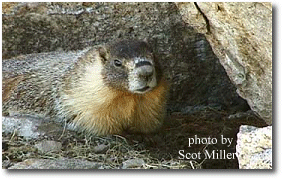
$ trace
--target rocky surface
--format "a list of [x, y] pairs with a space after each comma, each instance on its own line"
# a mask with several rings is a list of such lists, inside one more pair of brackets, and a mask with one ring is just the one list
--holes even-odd
[[104, 167], [100, 164], [95, 162], [90, 162], [86, 160], [78, 159], [68, 159], [64, 158], [62, 159], [54, 159], [56, 160], [48, 159], [28, 159], [22, 162], [17, 163], [17, 164], [9, 168], [10, 169], [97, 169], [102, 168]]
[[231, 2], [213, 3], [206, 2], [192, 3], [176, 3], [179, 9], [184, 21], [195, 28], [199, 32], [205, 34], [213, 49], [234, 85], [236, 86], [238, 94], [245, 99], [246, 99], [252, 110], [258, 113], [268, 124], [272, 124], [272, 5], [268, 2], [245, 2], [229, 3]]
[[23, 137], [26, 139], [35, 139], [39, 138], [43, 136], [59, 136], [63, 131], [63, 125], [47, 118], [38, 117], [38, 115], [14, 115], [16, 116], [2, 117], [2, 134], [14, 134], [14, 135]]
[[20, 136], [23, 136], [27, 138], [36, 138], [41, 134], [35, 130], [38, 126], [40, 122], [39, 120], [34, 121], [27, 119], [22, 119], [20, 120], [13, 117], [2, 117], [2, 132], [7, 134], [8, 133], [15, 133]]
[[272, 126], [268, 126], [263, 128], [259, 128], [251, 126], [244, 125], [240, 127], [240, 130], [238, 134], [237, 133], [238, 137], [236, 148], [236, 152], [238, 157], [239, 164], [239, 168], [242, 169], [272, 169]]
[[48, 136], [55, 136], [60, 134], [63, 130], [63, 128], [61, 124], [50, 120], [51, 119], [45, 118], [41, 118], [37, 116], [29, 115], [15, 115], [17, 116], [2, 117], [2, 133], [7, 135], [8, 134], [14, 134], [14, 135], [23, 137], [27, 139], [35, 139], [45, 135]]

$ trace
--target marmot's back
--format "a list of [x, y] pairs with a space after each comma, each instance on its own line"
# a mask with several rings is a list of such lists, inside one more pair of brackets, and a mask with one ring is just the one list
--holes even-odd
[[142, 41], [131, 41], [125, 40], [109, 45], [89, 50], [83, 57], [79, 59], [74, 68], [69, 71], [63, 78], [62, 83], [58, 90], [58, 98], [56, 102], [56, 107], [61, 117], [72, 122], [88, 132], [98, 135], [116, 134], [120, 133], [124, 130], [147, 133], [156, 130], [162, 123], [165, 113], [165, 106], [167, 89], [167, 85], [163, 77], [160, 66], [148, 44]]
[[2, 61], [2, 109], [3, 115], [24, 114], [30, 114], [38, 116], [47, 117], [53, 115], [54, 101], [55, 90], [60, 82], [63, 76], [79, 57], [86, 53], [84, 49], [83, 51], [69, 52], [54, 52], [34, 54], [24, 55], [15, 58]]

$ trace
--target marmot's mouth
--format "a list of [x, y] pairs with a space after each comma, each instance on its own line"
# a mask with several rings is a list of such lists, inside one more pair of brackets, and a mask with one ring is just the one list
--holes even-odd
[[144, 92], [148, 90], [149, 89], [151, 88], [148, 86], [146, 86], [143, 88], [135, 90], [139, 92]]

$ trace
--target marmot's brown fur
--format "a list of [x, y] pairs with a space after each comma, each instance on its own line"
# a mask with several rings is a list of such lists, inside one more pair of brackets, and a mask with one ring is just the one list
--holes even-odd
[[98, 135], [119, 134], [124, 130], [128, 130], [134, 132], [149, 133], [154, 131], [160, 127], [164, 118], [165, 114], [166, 95], [168, 87], [159, 64], [152, 51], [146, 42], [134, 40], [123, 40], [110, 45], [102, 46], [98, 48], [89, 50], [84, 56], [77, 61], [74, 68], [65, 75], [62, 84], [58, 90], [59, 97], [56, 102], [56, 107], [60, 115], [64, 118], [71, 121], [72, 123], [93, 134]]

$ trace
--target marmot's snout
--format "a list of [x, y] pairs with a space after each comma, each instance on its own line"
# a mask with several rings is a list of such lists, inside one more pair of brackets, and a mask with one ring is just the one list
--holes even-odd
[[151, 90], [156, 86], [157, 86], [156, 74], [154, 64], [152, 60], [151, 59], [143, 58], [142, 59], [138, 58], [133, 62], [135, 62], [134, 67], [132, 71], [129, 75], [129, 90], [134, 93], [143, 93], [147, 92]]

